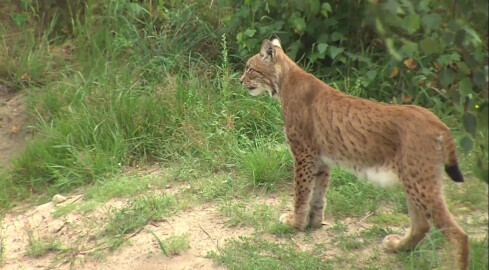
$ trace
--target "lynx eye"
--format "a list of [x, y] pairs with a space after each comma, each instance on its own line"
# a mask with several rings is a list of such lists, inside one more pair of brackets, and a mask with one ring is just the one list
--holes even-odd
[[248, 73], [253, 73], [255, 70], [253, 68], [249, 68], [248, 71]]

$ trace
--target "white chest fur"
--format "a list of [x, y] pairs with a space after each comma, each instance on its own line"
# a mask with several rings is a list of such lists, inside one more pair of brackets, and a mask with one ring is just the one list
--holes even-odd
[[395, 185], [399, 183], [399, 179], [397, 174], [393, 172], [390, 168], [380, 166], [370, 167], [364, 167], [355, 165], [348, 162], [341, 161], [337, 161], [325, 156], [321, 157], [321, 159], [324, 163], [331, 167], [337, 165], [342, 168], [350, 172], [355, 174], [357, 177], [366, 179], [373, 183], [382, 187], [390, 187]]

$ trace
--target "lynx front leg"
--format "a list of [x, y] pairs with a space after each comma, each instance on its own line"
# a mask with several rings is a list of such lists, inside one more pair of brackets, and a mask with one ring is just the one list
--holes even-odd
[[321, 227], [322, 222], [324, 217], [324, 213], [326, 196], [330, 178], [330, 168], [326, 166], [318, 168], [317, 172], [315, 172], [314, 177], [314, 188], [312, 193], [312, 197], [310, 201], [310, 205], [309, 224], [312, 227], [316, 228]]
[[314, 163], [311, 155], [304, 154], [296, 156], [295, 160], [294, 195], [294, 212], [292, 213], [283, 214], [280, 218], [280, 222], [296, 228], [300, 230], [304, 229], [307, 224], [308, 226], [309, 218], [309, 204], [314, 184]]

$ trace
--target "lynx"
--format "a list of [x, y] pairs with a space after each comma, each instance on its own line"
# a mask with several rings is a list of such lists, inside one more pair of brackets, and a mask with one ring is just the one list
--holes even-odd
[[430, 220], [442, 232], [449, 242], [459, 269], [469, 269], [469, 251], [468, 236], [456, 222], [446, 206], [442, 191], [442, 168], [455, 182], [463, 182], [463, 177], [458, 166], [455, 143], [448, 127], [426, 108], [410, 105], [396, 105], [384, 104], [347, 95], [331, 87], [302, 69], [284, 53], [279, 39], [275, 38], [263, 40], [259, 53], [253, 56], [247, 61], [244, 73], [240, 80], [243, 86], [254, 96], [267, 92], [281, 103], [286, 135], [294, 160], [294, 212], [281, 215], [280, 222], [302, 230], [307, 226], [320, 227], [324, 218], [325, 199], [330, 178], [331, 167], [337, 165], [354, 173], [358, 176], [372, 181], [384, 186], [399, 184], [403, 187], [407, 202], [411, 224], [410, 228], [404, 236], [392, 234], [385, 237], [382, 244], [385, 250], [390, 251], [414, 248], [430, 229]]

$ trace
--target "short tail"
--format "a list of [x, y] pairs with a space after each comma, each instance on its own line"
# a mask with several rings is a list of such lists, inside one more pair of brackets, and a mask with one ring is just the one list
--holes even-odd
[[458, 182], [464, 182], [464, 178], [458, 166], [458, 161], [456, 151], [456, 147], [455, 142], [453, 138], [450, 134], [446, 134], [444, 138], [443, 143], [445, 159], [445, 171], [450, 177], [453, 181]]

